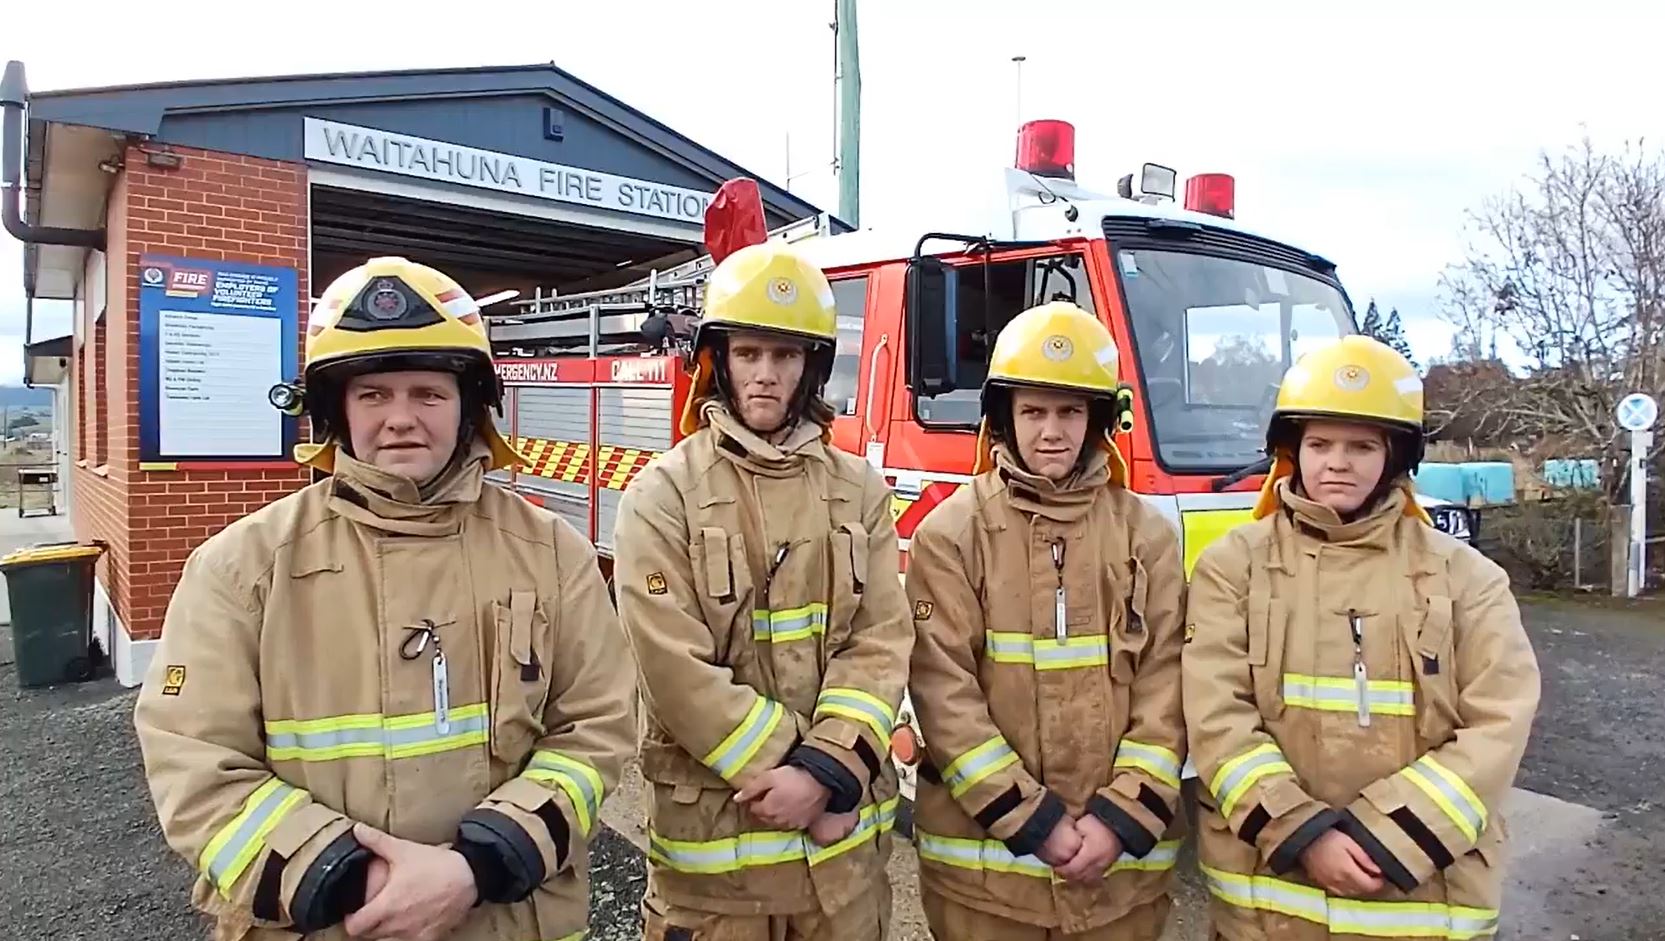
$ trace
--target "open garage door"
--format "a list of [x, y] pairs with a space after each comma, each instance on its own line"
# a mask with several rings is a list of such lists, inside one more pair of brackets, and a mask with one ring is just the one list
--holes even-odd
[[314, 296], [338, 275], [374, 255], [399, 254], [448, 272], [477, 297], [507, 290], [520, 291], [520, 297], [603, 289], [636, 281], [653, 268], [663, 268], [703, 254], [703, 246], [644, 234], [586, 226], [447, 203], [314, 184], [311, 191], [312, 289]]

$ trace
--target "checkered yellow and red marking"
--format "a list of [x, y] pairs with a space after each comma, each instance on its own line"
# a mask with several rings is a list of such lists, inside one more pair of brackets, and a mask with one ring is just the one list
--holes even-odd
[[[524, 475], [585, 485], [590, 484], [589, 463], [591, 447], [588, 443], [524, 437], [517, 440], [517, 449], [531, 461], [519, 472]], [[597, 482], [601, 489], [622, 490], [658, 452], [603, 444], [596, 451]]]

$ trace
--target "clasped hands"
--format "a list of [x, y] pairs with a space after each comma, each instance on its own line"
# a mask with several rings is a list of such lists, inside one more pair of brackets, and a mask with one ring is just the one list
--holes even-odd
[[365, 905], [345, 919], [344, 926], [349, 936], [378, 941], [439, 941], [449, 935], [466, 917], [478, 897], [473, 873], [463, 856], [447, 847], [433, 846], [398, 838], [359, 822], [352, 831], [359, 843], [374, 854], [369, 864], [365, 893]]
[[1100, 881], [1107, 875], [1110, 865], [1123, 853], [1120, 839], [1098, 818], [1090, 813], [1077, 818], [1065, 817], [1055, 825], [1045, 842], [1036, 852], [1036, 856], [1052, 868], [1058, 876], [1068, 882], [1093, 883]]
[[820, 846], [834, 845], [854, 831], [859, 816], [856, 811], [836, 814], [826, 812], [826, 805], [831, 795], [828, 789], [807, 772], [797, 767], [783, 765], [758, 774], [737, 791], [733, 800], [745, 806], [752, 815], [767, 825], [786, 830], [807, 830], [808, 836]]

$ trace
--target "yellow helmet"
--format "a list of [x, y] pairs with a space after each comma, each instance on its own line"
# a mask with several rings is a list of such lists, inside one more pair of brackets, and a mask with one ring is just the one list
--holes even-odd
[[1119, 354], [1110, 332], [1096, 317], [1072, 303], [1057, 300], [1022, 311], [1002, 328], [995, 342], [982, 392], [982, 416], [976, 470], [978, 474], [992, 466], [990, 418], [1003, 422], [1009, 414], [1009, 388], [1028, 387], [1073, 392], [1106, 402], [1110, 414], [1100, 446], [1110, 455], [1112, 480], [1119, 485], [1126, 485], [1126, 465], [1112, 439], [1113, 432], [1130, 430], [1131, 391], [1118, 382]]
[[[1369, 423], [1387, 429], [1394, 438], [1392, 475], [1413, 471], [1421, 462], [1424, 453], [1423, 418], [1424, 405], [1423, 384], [1414, 366], [1394, 349], [1367, 335], [1352, 333], [1305, 354], [1285, 373], [1267, 430], [1266, 449], [1275, 461], [1263, 487], [1256, 513], [1259, 517], [1276, 510], [1275, 482], [1292, 474], [1302, 422], [1316, 418]], [[1413, 498], [1407, 504], [1407, 514], [1427, 517]]]
[[494, 369], [489, 338], [477, 303], [453, 278], [431, 267], [392, 256], [373, 258], [339, 276], [326, 288], [308, 319], [302, 383], [275, 386], [269, 395], [273, 405], [287, 412], [310, 415], [324, 442], [296, 446], [296, 460], [329, 472], [333, 467], [336, 442], [345, 432], [340, 400], [346, 383], [353, 375], [400, 370], [430, 370], [456, 373], [465, 408], [483, 413], [465, 415], [465, 423], [480, 423], [476, 430], [492, 447], [493, 468], [524, 461], [501, 436], [484, 411], [501, 412], [502, 390]]
[[831, 286], [822, 271], [787, 244], [774, 240], [737, 249], [717, 265], [706, 283], [701, 321], [695, 333], [693, 386], [681, 419], [682, 433], [690, 434], [699, 426], [698, 404], [708, 396], [714, 383], [722, 384], [713, 342], [715, 333], [740, 330], [770, 333], [808, 342], [811, 347], [799, 395], [818, 396], [829, 376], [837, 333], [836, 309]]

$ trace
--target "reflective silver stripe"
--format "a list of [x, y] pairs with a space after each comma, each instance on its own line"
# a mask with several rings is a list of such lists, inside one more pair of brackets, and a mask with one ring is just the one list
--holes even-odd
[[1018, 757], [1002, 737], [998, 735], [959, 756], [942, 773], [943, 781], [949, 785], [951, 795], [957, 798], [981, 781], [1003, 768], [1017, 761]]
[[1328, 896], [1320, 889], [1268, 876], [1231, 873], [1202, 865], [1211, 893], [1225, 903], [1243, 908], [1272, 912], [1298, 918], [1326, 926], [1332, 933], [1391, 938], [1442, 938], [1462, 941], [1494, 933], [1498, 924], [1498, 911], [1433, 902], [1360, 900]]
[[736, 836], [708, 841], [685, 841], [668, 839], [649, 831], [649, 857], [656, 863], [680, 872], [695, 874], [715, 874], [786, 863], [805, 861], [812, 866], [841, 855], [893, 828], [899, 799], [893, 798], [881, 806], [868, 805], [862, 808], [856, 828], [844, 840], [827, 847], [818, 846], [801, 831], [764, 831], [743, 833]]
[[1037, 639], [1026, 633], [987, 631], [985, 635], [985, 655], [993, 661], [1003, 663], [1033, 664], [1036, 670], [1049, 670], [1101, 666], [1108, 663], [1109, 648], [1107, 635], [1084, 634], [1068, 638], [1062, 642], [1052, 638]]
[[[1351, 677], [1322, 677], [1297, 674], [1283, 674], [1282, 695], [1287, 705], [1323, 711], [1354, 712], [1358, 709], [1356, 680]], [[1407, 681], [1377, 681], [1368, 682], [1367, 695], [1371, 714], [1415, 716], [1414, 685]]]
[[736, 727], [702, 762], [727, 780], [738, 774], [757, 753], [782, 720], [785, 711], [782, 705], [758, 694], [747, 714]]
[[1277, 773], [1294, 773], [1277, 746], [1269, 742], [1255, 747], [1225, 763], [1216, 774], [1211, 790], [1219, 801], [1222, 814], [1229, 818], [1236, 804], [1253, 784], [1261, 778]]
[[1180, 787], [1181, 764], [1176, 753], [1166, 748], [1125, 738], [1119, 741], [1112, 767], [1130, 767], [1142, 770], [1163, 783], [1175, 788]]
[[875, 697], [860, 690], [840, 688], [827, 688], [819, 694], [814, 714], [817, 719], [826, 714], [839, 715], [867, 724], [883, 743], [888, 743], [895, 717], [886, 704]]
[[604, 788], [598, 772], [586, 763], [555, 751], [541, 750], [535, 753], [524, 775], [534, 780], [549, 780], [561, 787], [572, 801], [581, 829], [588, 834], [602, 802]]
[[776, 611], [759, 610], [753, 612], [754, 639], [769, 642], [780, 643], [803, 639], [824, 634], [827, 620], [827, 609], [824, 603], [813, 603], [796, 608]]
[[223, 895], [228, 895], [232, 887], [263, 847], [267, 835], [293, 807], [307, 797], [306, 793], [273, 776], [250, 794], [237, 816], [218, 831], [205, 847], [200, 858], [200, 866]]
[[[1001, 841], [938, 836], [916, 829], [915, 840], [918, 855], [923, 860], [970, 870], [1006, 873], [1056, 881], [1052, 868], [1033, 854], [1015, 855]], [[1181, 841], [1162, 841], [1141, 859], [1124, 852], [1107, 868], [1108, 872], [1136, 870], [1141, 871], [1166, 871], [1176, 864]]]
[[266, 723], [267, 757], [271, 760], [323, 761], [371, 755], [393, 758], [414, 757], [485, 742], [489, 721], [486, 704], [481, 703], [450, 710], [447, 732], [439, 733], [435, 713], [388, 717], [373, 715], [355, 715], [303, 721], [278, 720]]
[[1424, 755], [1412, 764], [1401, 770], [1400, 774], [1405, 777], [1439, 806], [1442, 810], [1471, 842], [1477, 840], [1486, 823], [1486, 812], [1483, 804], [1464, 781], [1429, 755]]

